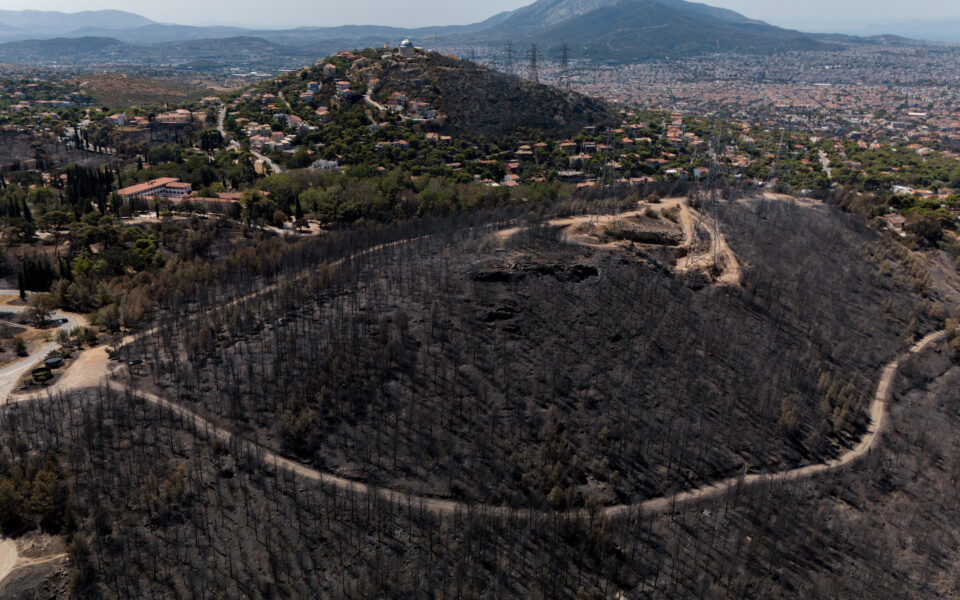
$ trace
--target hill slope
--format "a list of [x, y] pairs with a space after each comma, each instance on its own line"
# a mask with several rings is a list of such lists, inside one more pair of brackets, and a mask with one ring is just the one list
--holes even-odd
[[108, 37], [86, 37], [77, 39], [59, 38], [44, 40], [32, 40], [11, 42], [0, 45], [0, 61], [15, 63], [32, 64], [58, 62], [74, 64], [95, 61], [106, 63], [116, 61], [125, 62], [149, 54], [145, 48], [130, 45]]
[[176, 103], [197, 100], [210, 93], [209, 89], [174, 80], [133, 76], [122, 73], [98, 73], [85, 76], [76, 80], [78, 84], [96, 103], [113, 106], [130, 106], [153, 103]]
[[447, 118], [446, 126], [449, 130], [494, 135], [521, 127], [568, 135], [581, 130], [586, 126], [610, 122], [613, 117], [604, 104], [592, 98], [523, 80], [481, 67], [469, 62], [434, 55], [426, 58], [408, 61], [383, 61], [385, 66], [380, 79], [382, 93], [402, 91], [412, 98], [421, 98], [429, 101]]

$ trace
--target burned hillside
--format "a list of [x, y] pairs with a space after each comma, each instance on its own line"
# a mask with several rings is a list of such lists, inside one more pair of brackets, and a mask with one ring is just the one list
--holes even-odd
[[[431, 234], [373, 249], [341, 262], [318, 265], [295, 281], [243, 302], [164, 315], [157, 334], [131, 351], [149, 358], [153, 374], [140, 380], [211, 420], [304, 462], [338, 475], [420, 495], [507, 506], [537, 506], [546, 499], [556, 508], [634, 503], [746, 472], [765, 472], [827, 460], [854, 444], [863, 432], [879, 369], [912, 338], [936, 327], [941, 315], [928, 279], [860, 222], [829, 208], [747, 202], [718, 204], [711, 213], [744, 266], [741, 285], [716, 285], [677, 271], [669, 253], [636, 242], [611, 250], [566, 243], [553, 227], [531, 227], [501, 244], [492, 225]], [[244, 296], [227, 289], [218, 298]]]

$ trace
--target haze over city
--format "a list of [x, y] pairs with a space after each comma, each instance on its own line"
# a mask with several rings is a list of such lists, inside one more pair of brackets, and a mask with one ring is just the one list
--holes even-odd
[[[483, 20], [503, 11], [513, 10], [532, 3], [524, 0], [492, 0], [481, 3], [449, 2], [445, 0], [415, 0], [408, 2], [393, 0], [363, 0], [347, 3], [331, 1], [281, 0], [267, 3], [256, 0], [208, 0], [201, 2], [186, 0], [172, 0], [161, 3], [133, 3], [123, 0], [37, 0], [30, 3], [29, 9], [68, 12], [109, 9], [132, 11], [160, 22], [195, 25], [214, 24], [259, 27], [331, 26], [353, 24], [369, 24], [408, 27], [466, 24]], [[734, 10], [779, 26], [799, 28], [814, 24], [818, 30], [827, 30], [832, 24], [837, 31], [846, 31], [852, 26], [882, 21], [925, 20], [960, 18], [960, 4], [943, 2], [939, 0], [918, 0], [907, 3], [896, 0], [878, 0], [869, 3], [869, 15], [865, 15], [865, 3], [860, 0], [812, 0], [802, 3], [785, 3], [762, 0], [710, 0], [707, 4]], [[25, 8], [21, 0], [1, 0], [0, 9], [19, 10]]]

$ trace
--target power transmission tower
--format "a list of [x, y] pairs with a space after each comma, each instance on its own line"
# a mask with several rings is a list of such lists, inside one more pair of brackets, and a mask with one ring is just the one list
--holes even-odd
[[507, 41], [506, 50], [506, 72], [511, 75], [515, 74], [514, 73], [514, 50], [512, 42]]
[[529, 71], [528, 76], [529, 80], [535, 83], [539, 83], [538, 64], [538, 51], [537, 46], [533, 43], [529, 52]]
[[565, 85], [568, 90], [570, 89], [570, 82], [568, 69], [569, 65], [569, 49], [567, 43], [565, 42], [562, 47], [561, 54], [561, 85]]
[[476, 64], [477, 62], [477, 53], [476, 48], [471, 48], [469, 55], [469, 61], [472, 63]]

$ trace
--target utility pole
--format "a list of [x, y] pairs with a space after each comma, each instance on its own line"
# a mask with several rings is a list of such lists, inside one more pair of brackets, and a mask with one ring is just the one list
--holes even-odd
[[537, 46], [533, 43], [529, 52], [529, 80], [535, 83], [539, 83], [538, 66], [538, 53]]

